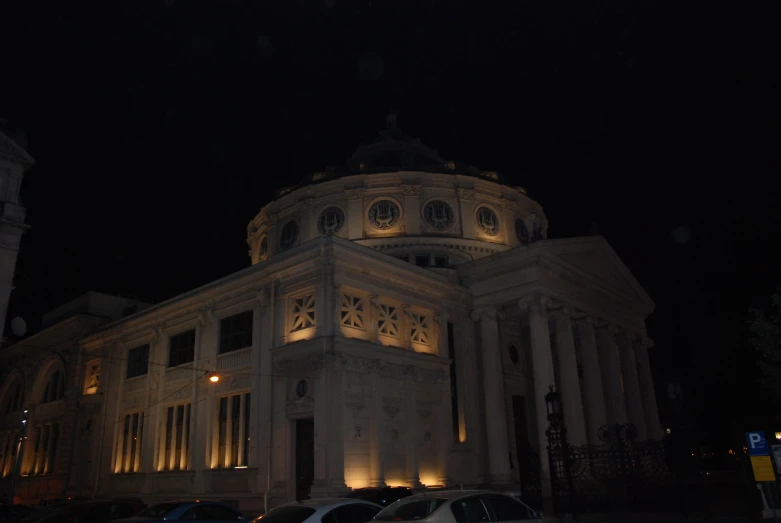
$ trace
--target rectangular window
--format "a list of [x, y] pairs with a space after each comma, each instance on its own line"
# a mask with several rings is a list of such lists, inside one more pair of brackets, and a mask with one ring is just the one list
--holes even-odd
[[451, 361], [450, 366], [450, 385], [451, 407], [452, 427], [454, 442], [464, 442], [466, 438], [461, 433], [461, 416], [458, 393], [457, 380], [457, 364], [455, 347], [454, 324], [448, 321], [447, 326], [447, 338], [448, 356]]
[[447, 257], [443, 256], [434, 256], [434, 267], [439, 268], [447, 268], [448, 264], [447, 261]]
[[195, 337], [195, 330], [193, 329], [170, 337], [169, 344], [169, 359], [168, 366], [173, 367], [192, 362], [194, 359]]
[[429, 315], [416, 313], [412, 313], [410, 316], [410, 337], [412, 342], [427, 345], [431, 345], [431, 323]]
[[428, 255], [416, 255], [415, 258], [415, 263], [417, 266], [424, 267], [428, 267], [430, 263]]
[[398, 338], [400, 330], [399, 311], [397, 307], [390, 305], [380, 303], [378, 309], [378, 324], [377, 326], [379, 334], [391, 337]]
[[246, 467], [248, 463], [248, 450], [250, 435], [250, 393], [242, 393], [219, 398], [218, 448], [217, 467], [221, 468], [240, 467]]
[[120, 462], [116, 470], [124, 473], [139, 472], [140, 468], [144, 415], [143, 411], [125, 415], [124, 419], [123, 430], [119, 441], [120, 449], [118, 449], [118, 454], [121, 458]]
[[164, 463], [157, 469], [169, 471], [188, 470], [189, 431], [191, 403], [168, 407], [165, 421], [164, 432], [164, 443], [165, 447], [162, 458]]
[[146, 375], [148, 371], [149, 354], [150, 344], [146, 344], [144, 345], [130, 349], [128, 353], [127, 379], [133, 378], [139, 376]]
[[222, 354], [246, 348], [252, 346], [253, 315], [253, 311], [251, 310], [223, 319], [220, 323], [220, 337], [219, 354]]
[[350, 327], [362, 330], [365, 330], [365, 321], [366, 301], [363, 297], [352, 295], [348, 293], [341, 293], [340, 325]]

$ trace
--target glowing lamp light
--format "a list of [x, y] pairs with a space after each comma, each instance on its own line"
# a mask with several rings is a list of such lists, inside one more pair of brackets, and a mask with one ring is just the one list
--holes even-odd
[[775, 431], [775, 439], [780, 440], [781, 440], [781, 431], [777, 431], [776, 433]]
[[211, 374], [209, 377], [210, 382], [215, 383], [217, 383], [219, 380], [220, 379], [218, 375], [216, 374]]
[[246, 469], [249, 467], [245, 465], [242, 466], [235, 466], [234, 469]]

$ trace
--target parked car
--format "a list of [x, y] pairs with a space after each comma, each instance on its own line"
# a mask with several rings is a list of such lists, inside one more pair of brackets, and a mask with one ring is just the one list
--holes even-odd
[[411, 489], [407, 487], [370, 487], [353, 490], [347, 497], [353, 499], [359, 499], [372, 502], [380, 505], [384, 507], [400, 499], [411, 496], [413, 493]]
[[25, 505], [13, 504], [0, 504], [0, 523], [13, 522], [19, 522], [33, 512], [32, 508]]
[[169, 501], [149, 506], [132, 517], [120, 520], [124, 523], [151, 523], [175, 520], [196, 520], [204, 523], [229, 521], [238, 522], [247, 521], [244, 516], [224, 503], [207, 501]]
[[114, 500], [102, 500], [100, 501], [72, 501], [39, 510], [29, 515], [23, 522], [28, 523], [105, 523], [118, 519], [131, 517], [141, 509], [143, 505], [134, 501]]
[[289, 503], [272, 509], [265, 514], [254, 519], [251, 523], [366, 523], [370, 521], [382, 510], [382, 506], [371, 502], [358, 499], [342, 498], [320, 498]]
[[535, 521], [542, 522], [542, 514], [531, 509], [524, 503], [510, 496], [492, 491], [464, 490], [453, 491], [451, 490], [417, 494], [400, 500], [386, 507], [375, 517], [375, 521], [389, 521], [398, 522], [415, 521], [421, 523], [490, 523], [524, 521]]

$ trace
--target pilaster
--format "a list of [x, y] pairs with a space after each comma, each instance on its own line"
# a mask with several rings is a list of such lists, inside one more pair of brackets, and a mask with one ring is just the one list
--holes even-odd
[[404, 194], [404, 216], [406, 224], [406, 229], [407, 235], [413, 236], [417, 236], [421, 234], [420, 214], [420, 201], [421, 185], [402, 185], [402, 189]]

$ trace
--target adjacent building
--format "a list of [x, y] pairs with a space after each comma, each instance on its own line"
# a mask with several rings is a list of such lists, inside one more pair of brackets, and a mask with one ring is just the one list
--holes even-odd
[[[548, 220], [541, 206], [521, 188], [505, 184], [500, 175], [450, 161], [398, 130], [392, 120], [376, 141], [357, 150], [344, 165], [311, 175], [297, 186], [284, 190], [251, 221], [246, 232], [251, 266], [225, 278], [113, 322], [98, 326], [78, 341], [78, 367], [72, 390], [77, 405], [94, 405], [94, 411], [78, 408], [76, 420], [91, 420], [89, 436], [77, 437], [79, 449], [72, 445], [67, 492], [139, 496], [148, 500], [188, 497], [233, 500], [249, 511], [308, 496], [342, 495], [351, 488], [403, 484], [419, 488], [455, 484], [515, 488], [528, 467], [541, 471], [543, 489], [548, 475], [545, 452], [546, 406], [544, 396], [552, 385], [561, 393], [566, 426], [572, 444], [598, 443], [599, 428], [609, 423], [634, 423], [641, 439], [661, 437], [648, 354], [645, 320], [655, 305], [602, 236], [548, 240]], [[16, 373], [4, 379], [0, 405], [12, 400]], [[27, 481], [41, 473], [27, 444]], [[33, 420], [36, 416], [43, 384], [31, 389]], [[27, 379], [45, 383], [51, 373], [42, 367]]]

